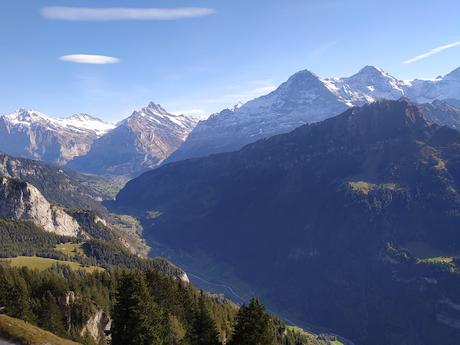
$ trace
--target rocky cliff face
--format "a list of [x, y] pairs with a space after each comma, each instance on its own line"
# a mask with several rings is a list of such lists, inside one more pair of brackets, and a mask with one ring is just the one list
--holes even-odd
[[80, 337], [90, 336], [96, 343], [100, 343], [106, 339], [104, 331], [106, 330], [110, 330], [111, 321], [107, 313], [100, 309], [97, 309], [91, 316], [87, 321], [80, 333]]
[[81, 233], [81, 229], [76, 220], [66, 213], [61, 207], [52, 204], [41, 194], [39, 190], [32, 185], [28, 183], [4, 177], [0, 178], [0, 217], [30, 221], [41, 227], [43, 230], [57, 234], [72, 237], [76, 237]]
[[0, 176], [16, 179], [29, 183], [36, 187], [47, 199], [68, 208], [75, 208], [95, 210], [103, 212], [105, 210], [98, 201], [101, 195], [86, 184], [86, 178], [84, 175], [62, 170], [53, 166], [33, 160], [13, 157], [0, 152]]

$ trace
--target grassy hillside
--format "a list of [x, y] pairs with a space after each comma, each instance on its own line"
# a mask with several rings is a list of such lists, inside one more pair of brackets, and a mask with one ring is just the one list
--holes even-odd
[[4, 315], [0, 315], [0, 335], [6, 339], [20, 343], [22, 345], [79, 345], [80, 343], [61, 338], [49, 332], [24, 321]]
[[80, 270], [90, 273], [103, 271], [104, 269], [100, 267], [94, 266], [84, 266], [76, 262], [60, 260], [38, 257], [34, 257], [20, 256], [13, 258], [5, 258], [0, 260], [0, 264], [2, 263], [6, 263], [12, 267], [26, 267], [30, 269], [46, 270], [56, 265], [61, 265], [66, 266], [75, 271]]

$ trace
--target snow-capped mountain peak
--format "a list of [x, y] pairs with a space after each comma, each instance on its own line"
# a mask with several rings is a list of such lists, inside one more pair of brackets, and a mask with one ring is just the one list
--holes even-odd
[[97, 139], [87, 154], [71, 161], [68, 166], [74, 169], [89, 173], [134, 175], [158, 165], [183, 143], [198, 121], [191, 116], [171, 114], [160, 105], [152, 102], [145, 107], [135, 111], [127, 118], [119, 123], [116, 128], [105, 135]]
[[78, 131], [93, 131], [98, 136], [102, 135], [108, 131], [114, 128], [113, 124], [105, 122], [95, 117], [83, 113], [77, 114], [64, 118], [58, 118], [52, 117], [38, 111], [24, 108], [20, 108], [12, 113], [1, 116], [9, 126], [31, 127], [29, 126], [41, 126], [50, 131], [61, 131], [65, 128], [72, 129]]
[[15, 112], [2, 116], [13, 125], [25, 125], [27, 126], [35, 122], [50, 121], [50, 118], [46, 115], [40, 112], [31, 109], [19, 108]]
[[104, 121], [100, 119], [84, 113], [80, 113], [64, 118], [55, 119], [57, 124], [67, 127], [71, 127], [80, 130], [90, 130], [95, 132], [97, 136], [101, 136], [114, 128], [115, 126], [114, 124]]
[[149, 112], [161, 115], [168, 115], [169, 113], [159, 104], [154, 102], [150, 102], [147, 107], [145, 107], [141, 110], [148, 110]]
[[359, 70], [358, 73], [355, 74], [355, 76], [359, 75], [363, 75], [372, 76], [372, 75], [377, 76], [385, 76], [383, 75], [390, 76], [384, 70], [378, 67], [371, 65], [366, 65], [366, 66]]
[[154, 126], [158, 125], [169, 126], [177, 126], [182, 129], [188, 129], [193, 128], [197, 121], [192, 116], [188, 116], [180, 114], [174, 114], [170, 113], [164, 109], [161, 105], [153, 102], [150, 102], [147, 107], [145, 107], [137, 111], [134, 111], [132, 115], [124, 121], [128, 123], [142, 122], [144, 125], [148, 125], [149, 123]]
[[368, 65], [363, 68], [357, 73], [349, 77], [341, 78], [332, 78], [324, 79], [323, 82], [327, 87], [345, 103], [350, 106], [355, 105], [360, 105], [378, 100], [382, 98], [389, 99], [397, 99], [405, 95], [405, 89], [409, 83], [397, 79], [386, 72], [382, 69], [377, 67]]
[[296, 89], [301, 88], [310, 87], [312, 83], [316, 83], [320, 81], [319, 77], [310, 71], [305, 69], [305, 70], [300, 71], [291, 76], [287, 81], [280, 86], [280, 89], [284, 88], [285, 89]]
[[114, 128], [113, 124], [107, 123], [99, 119], [86, 114], [78, 114], [63, 118], [52, 117], [35, 110], [21, 108], [12, 113], [0, 116], [0, 137], [6, 138], [0, 142], [0, 150], [18, 156], [29, 158], [37, 159], [59, 164], [63, 164], [74, 157], [86, 153], [94, 140]]
[[368, 65], [349, 77], [321, 79], [309, 70], [303, 70], [294, 74], [276, 89], [268, 94], [249, 101], [237, 109], [226, 109], [211, 116], [206, 120], [199, 123], [184, 143], [167, 161], [172, 161], [207, 155], [214, 153], [236, 150], [251, 142], [277, 134], [287, 132], [305, 123], [317, 122], [336, 115], [349, 107], [362, 105], [382, 99], [396, 100], [405, 97], [419, 103], [431, 102], [436, 99], [446, 100], [460, 107], [460, 68], [443, 77], [432, 80], [413, 80], [407, 81], [398, 79], [378, 67]]

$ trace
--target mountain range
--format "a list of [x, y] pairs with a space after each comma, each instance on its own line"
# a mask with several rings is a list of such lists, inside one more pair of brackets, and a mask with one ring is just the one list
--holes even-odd
[[426, 111], [431, 115], [429, 103], [443, 101], [444, 105], [437, 104], [433, 120], [438, 123], [456, 128], [460, 128], [460, 69], [433, 80], [399, 80], [377, 67], [366, 66], [353, 76], [342, 78], [321, 78], [306, 69], [296, 73], [274, 91], [269, 94], [212, 115], [206, 120], [199, 121], [191, 116], [171, 114], [158, 104], [151, 102], [148, 106], [133, 112], [131, 116], [114, 125], [85, 114], [78, 114], [64, 119], [54, 118], [35, 111], [20, 109], [13, 113], [0, 117], [0, 151], [17, 156], [39, 160], [68, 167], [81, 172], [103, 175], [136, 176], [163, 163], [241, 149], [245, 145], [277, 134], [286, 133], [303, 124], [317, 122], [338, 114], [351, 107], [358, 106], [380, 99], [397, 99], [405, 97], [419, 104], [426, 104]]
[[[303, 124], [317, 122], [336, 115], [350, 107], [363, 105], [383, 98], [394, 100], [404, 97], [418, 103], [429, 103], [435, 100], [443, 100], [455, 106], [460, 105], [460, 68], [443, 77], [439, 77], [433, 80], [424, 80], [418, 79], [407, 81], [397, 79], [379, 68], [371, 66], [366, 66], [353, 76], [342, 78], [321, 78], [307, 70], [300, 71], [292, 76], [274, 91], [267, 95], [255, 99], [233, 109], [226, 109], [219, 113], [211, 115], [207, 120], [199, 122], [184, 143], [167, 161], [174, 161], [216, 153], [237, 150], [249, 143], [277, 134], [286, 133]], [[443, 124], [443, 118], [436, 118]], [[458, 114], [455, 126], [458, 126]]]
[[130, 181], [118, 195], [112, 207], [140, 218], [144, 227], [144, 235], [149, 243], [162, 244], [179, 252], [206, 258], [207, 265], [201, 273], [221, 272], [222, 279], [229, 270], [251, 287], [275, 309], [303, 326], [312, 324], [334, 330], [360, 344], [457, 344], [460, 336], [459, 261], [455, 258], [460, 252], [460, 193], [460, 131], [433, 123], [419, 106], [403, 99], [396, 101], [384, 100], [347, 110], [340, 115], [317, 123], [302, 126], [289, 133], [273, 136], [248, 145], [239, 151], [174, 162], [148, 172]]
[[65, 118], [54, 118], [33, 110], [20, 109], [15, 112], [0, 117], [0, 150], [13, 155], [40, 160], [61, 165], [66, 163], [75, 157], [87, 153], [95, 139], [114, 128], [114, 126], [99, 119], [86, 114], [78, 114]]
[[16, 156], [38, 160], [62, 166], [66, 165], [70, 168], [84, 172], [105, 175], [136, 175], [159, 164], [175, 150], [179, 147], [198, 121], [193, 117], [171, 114], [159, 105], [152, 102], [148, 106], [136, 111], [129, 117], [115, 125], [106, 122], [86, 114], [78, 114], [65, 118], [55, 118], [33, 110], [20, 109], [15, 112], [0, 117], [0, 151]]

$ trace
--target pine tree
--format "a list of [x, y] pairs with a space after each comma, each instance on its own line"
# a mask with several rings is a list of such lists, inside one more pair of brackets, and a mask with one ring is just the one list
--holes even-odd
[[161, 310], [152, 298], [149, 289], [141, 272], [135, 272], [133, 273], [125, 274], [121, 277], [117, 293], [117, 300], [113, 312], [112, 345], [161, 345], [166, 344], [166, 332], [167, 324]]
[[194, 317], [192, 323], [192, 328], [189, 333], [187, 338], [189, 343], [192, 345], [219, 345], [218, 334], [214, 320], [211, 317], [206, 305], [205, 301], [205, 297], [202, 291], [201, 291], [198, 302], [197, 310], [194, 313]]
[[32, 319], [30, 307], [29, 292], [28, 287], [26, 282], [19, 272], [15, 271], [11, 271], [0, 283], [0, 285], [4, 291], [6, 296], [6, 300], [7, 312], [11, 315], [18, 318], [29, 321]]
[[41, 301], [41, 312], [39, 316], [39, 325], [43, 328], [53, 333], [61, 336], [66, 334], [63, 319], [63, 315], [59, 306], [56, 299], [50, 291], [47, 291]]
[[275, 342], [275, 333], [271, 325], [270, 316], [266, 314], [264, 306], [256, 299], [252, 299], [248, 305], [243, 305], [240, 309], [237, 316], [237, 322], [234, 333], [228, 345], [273, 345]]

